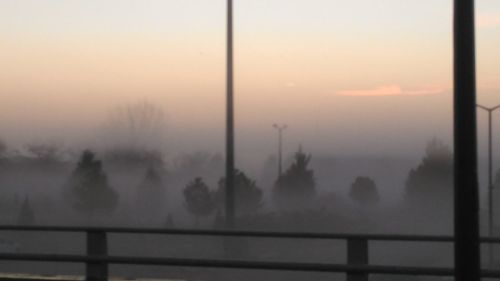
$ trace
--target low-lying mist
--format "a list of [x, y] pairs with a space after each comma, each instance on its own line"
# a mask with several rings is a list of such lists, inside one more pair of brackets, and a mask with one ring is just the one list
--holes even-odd
[[[3, 153], [0, 162], [1, 209], [0, 224], [117, 226], [165, 228], [224, 228], [224, 205], [225, 187], [223, 155], [209, 152], [196, 152], [169, 158], [157, 151], [144, 149], [101, 149], [69, 152], [53, 145], [32, 145], [23, 153]], [[236, 227], [240, 229], [261, 230], [348, 233], [435, 234], [451, 235], [452, 231], [452, 155], [450, 149], [438, 139], [430, 141], [421, 159], [361, 158], [331, 157], [311, 154], [301, 147], [293, 154], [286, 157], [280, 176], [275, 156], [269, 156], [257, 172], [249, 173], [242, 169], [235, 172]], [[330, 241], [259, 239], [240, 239], [237, 251], [230, 254], [232, 258], [259, 260], [326, 262], [345, 263], [346, 248], [343, 241]], [[227, 257], [222, 238], [203, 238], [145, 235], [110, 235], [110, 251], [115, 254], [128, 255], [222, 258]], [[397, 265], [451, 266], [452, 244], [378, 242], [371, 244], [371, 263]], [[159, 268], [152, 271], [144, 267], [118, 267], [112, 267], [115, 274], [123, 276], [176, 277], [201, 280], [244, 280], [302, 280], [312, 275], [282, 272], [274, 273], [225, 270]], [[18, 251], [33, 252], [82, 253], [84, 246], [83, 235], [5, 232], [2, 238], [15, 244]], [[47, 273], [61, 272], [59, 266], [53, 267], [39, 264], [6, 263], [8, 270]], [[76, 275], [81, 268], [69, 266], [62, 271]], [[315, 280], [331, 279], [332, 275], [318, 274]]]
[[[17, 148], [0, 143], [0, 223], [27, 225], [73, 225], [163, 228], [224, 228], [225, 176], [225, 156], [216, 151], [165, 152], [165, 116], [160, 109], [146, 102], [116, 109], [102, 128], [101, 142], [82, 149], [66, 147], [57, 142], [36, 142]], [[277, 157], [270, 155], [262, 157], [255, 153], [252, 166], [239, 161], [235, 173], [235, 197], [236, 229], [252, 230], [352, 233], [452, 235], [453, 222], [453, 155], [448, 145], [439, 139], [431, 139], [419, 157], [346, 156], [312, 153], [313, 148], [298, 145], [294, 153], [286, 153], [280, 171]], [[112, 234], [109, 238], [111, 254], [126, 255], [248, 259], [252, 260], [337, 263], [346, 263], [346, 241], [328, 241], [271, 239], [215, 238]], [[112, 275], [131, 277], [173, 277], [194, 280], [308, 280], [344, 280], [342, 275], [255, 271], [176, 268], [151, 268], [136, 266], [112, 266]], [[420, 266], [452, 266], [452, 244], [373, 242], [370, 246], [370, 264]], [[84, 253], [84, 234], [29, 233], [3, 232], [0, 236], [5, 251], [62, 253]], [[81, 274], [83, 268], [79, 266], [9, 262], [0, 265], [1, 271], [49, 274]], [[373, 280], [435, 280], [431, 278], [414, 278], [373, 276]], [[228, 252], [226, 244], [239, 245]]]

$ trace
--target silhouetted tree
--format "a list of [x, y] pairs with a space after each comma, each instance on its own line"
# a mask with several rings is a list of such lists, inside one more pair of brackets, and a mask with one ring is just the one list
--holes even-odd
[[162, 108], [154, 104], [147, 101], [142, 101], [115, 108], [110, 114], [108, 119], [103, 128], [104, 140], [110, 148], [120, 150], [143, 151], [161, 151], [162, 146], [165, 142], [166, 130], [166, 119]]
[[101, 161], [96, 159], [95, 154], [86, 149], [82, 154], [77, 166], [74, 170], [65, 186], [64, 191], [65, 196], [75, 210], [85, 213], [90, 216], [91, 216], [97, 213], [108, 213], [114, 210], [118, 202], [118, 194], [109, 186], [107, 176], [103, 169]]
[[379, 200], [379, 196], [375, 181], [368, 177], [358, 176], [352, 184], [350, 190], [349, 194], [351, 199], [357, 203], [362, 206], [367, 206], [376, 204]]
[[[246, 214], [256, 212], [262, 205], [262, 191], [256, 184], [256, 182], [248, 177], [242, 172], [238, 170], [235, 170], [234, 182], [235, 184], [234, 188], [235, 206], [235, 214]], [[225, 205], [226, 183], [226, 178], [221, 178], [219, 182], [219, 186], [216, 192], [216, 200], [218, 205], [221, 210], [223, 210]]]
[[406, 198], [410, 203], [425, 204], [431, 206], [437, 206], [433, 203], [452, 203], [453, 167], [453, 158], [450, 148], [437, 139], [433, 139], [427, 144], [426, 153], [418, 167], [410, 171], [406, 183]]
[[311, 155], [307, 155], [303, 152], [300, 146], [294, 157], [294, 161], [285, 173], [281, 176], [278, 179], [273, 190], [273, 200], [278, 207], [287, 209], [288, 208], [302, 208], [310, 204], [316, 193], [315, 186], [314, 171], [308, 168], [311, 159]]
[[17, 219], [17, 223], [20, 225], [34, 225], [35, 223], [35, 216], [34, 211], [30, 204], [28, 197], [26, 197], [22, 205]]
[[199, 218], [201, 217], [210, 215], [213, 211], [215, 206], [214, 201], [214, 196], [210, 191], [208, 186], [203, 182], [202, 178], [198, 177], [193, 181], [186, 186], [183, 191], [186, 209], [195, 217], [195, 225], [198, 226], [199, 224]]

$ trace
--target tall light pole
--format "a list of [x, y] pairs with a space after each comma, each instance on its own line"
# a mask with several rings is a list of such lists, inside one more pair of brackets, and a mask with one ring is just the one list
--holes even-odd
[[233, 73], [233, 4], [233, 0], [227, 0], [227, 46], [226, 85], [226, 95], [227, 93], [226, 101], [227, 105], [226, 114], [226, 174], [225, 210], [226, 227], [230, 228], [234, 227], [234, 179], [234, 134], [234, 113], [233, 96], [234, 92]]
[[474, 0], [453, 0], [453, 45], [454, 125], [454, 268], [456, 281], [480, 281], [479, 209], [479, 199], [477, 169], [477, 141], [476, 102], [475, 39]]
[[278, 132], [278, 179], [281, 177], [282, 173], [282, 139], [283, 131], [287, 129], [287, 125], [286, 124], [284, 125], [273, 124], [273, 128], [275, 128]]
[[[488, 233], [489, 237], [493, 236], [494, 215], [493, 208], [493, 187], [494, 189], [493, 180], [493, 160], [492, 137], [492, 115], [495, 110], [500, 108], [500, 105], [492, 107], [487, 107], [477, 104], [477, 107], [484, 110], [488, 113]], [[489, 261], [492, 265], [494, 258], [494, 254], [492, 245], [490, 243], [489, 248]]]

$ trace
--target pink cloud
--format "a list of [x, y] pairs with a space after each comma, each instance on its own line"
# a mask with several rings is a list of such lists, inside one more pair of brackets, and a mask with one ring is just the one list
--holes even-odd
[[438, 94], [444, 92], [444, 89], [439, 87], [431, 87], [416, 89], [407, 90], [398, 85], [385, 85], [372, 89], [350, 90], [345, 90], [337, 92], [338, 95], [349, 96], [385, 96], [408, 95], [425, 95]]
[[484, 15], [480, 15], [477, 20], [477, 26], [481, 28], [485, 28], [494, 27], [500, 26], [500, 16], [494, 16]]

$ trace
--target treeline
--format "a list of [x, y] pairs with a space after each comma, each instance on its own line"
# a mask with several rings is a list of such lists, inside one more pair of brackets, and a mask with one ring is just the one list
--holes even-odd
[[[215, 178], [223, 172], [223, 160], [222, 156], [197, 153], [176, 159], [169, 172], [160, 152], [146, 150], [118, 149], [106, 151], [100, 154], [87, 150], [78, 155], [78, 162], [70, 159], [76, 156], [53, 145], [31, 145], [26, 147], [25, 154], [17, 152], [9, 152], [5, 144], [0, 141], [0, 164], [6, 171], [11, 164], [15, 168], [23, 165], [43, 168], [56, 167], [68, 175], [59, 188], [62, 200], [74, 210], [87, 218], [89, 222], [101, 217], [111, 215], [123, 199], [121, 195], [122, 190], [112, 185], [109, 179], [109, 170], [116, 169], [126, 172], [132, 169], [141, 171], [143, 179], [138, 179], [133, 197], [133, 208], [142, 214], [136, 217], [140, 224], [148, 225], [154, 221], [155, 225], [175, 226], [176, 214], [166, 208], [171, 191], [171, 186], [182, 187], [181, 205], [193, 217], [193, 226], [199, 226], [203, 218], [213, 218], [214, 226], [223, 219], [226, 188], [226, 182], [224, 177]], [[315, 213], [315, 217], [321, 217], [317, 212], [330, 212], [335, 209], [339, 199], [331, 193], [322, 193], [317, 190], [314, 171], [311, 167], [312, 156], [299, 148], [290, 164], [281, 175], [277, 176], [272, 187], [263, 188], [242, 170], [236, 170], [234, 191], [236, 216], [243, 221], [251, 217], [256, 221], [263, 220], [257, 216], [275, 217], [288, 214]], [[451, 209], [453, 162], [451, 150], [439, 140], [433, 139], [428, 144], [424, 155], [419, 165], [409, 171], [405, 185], [404, 205], [408, 207], [415, 206], [425, 206], [430, 210], [439, 205], [441, 210]], [[352, 204], [362, 209], [375, 209], [381, 200], [375, 179], [361, 175], [352, 179], [348, 193]], [[16, 199], [18, 212], [17, 221], [22, 224], [32, 224], [36, 222], [36, 212], [32, 206], [29, 193], [21, 199]]]

